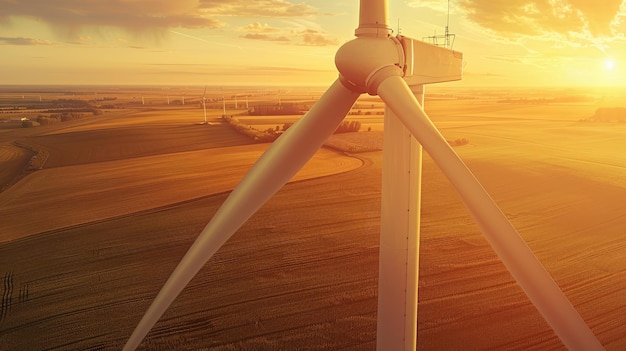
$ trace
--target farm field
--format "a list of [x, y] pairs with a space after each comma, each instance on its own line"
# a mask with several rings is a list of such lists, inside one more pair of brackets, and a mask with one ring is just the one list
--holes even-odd
[[[103, 115], [36, 128], [3, 130], [0, 134], [0, 175], [6, 179], [32, 157], [30, 150], [44, 150], [49, 154], [42, 168], [27, 174], [0, 193], [0, 276], [3, 280], [0, 313], [0, 350], [119, 350], [175, 266], [224, 199], [268, 144], [253, 144], [220, 120], [222, 105], [207, 109], [209, 125], [202, 125], [202, 110], [196, 106], [153, 105], [106, 111]], [[141, 345], [140, 350], [375, 350], [382, 151], [346, 153], [323, 147], [296, 177], [281, 190], [226, 243], [182, 292]], [[621, 99], [616, 94], [579, 101], [527, 104], [500, 101], [522, 97], [534, 98], [537, 92], [459, 91], [428, 94], [425, 107], [448, 141], [466, 137], [470, 143], [455, 148], [490, 193], [608, 350], [626, 349], [626, 280], [626, 213], [626, 124], [584, 122], [598, 107], [611, 106]], [[496, 257], [444, 176], [427, 155], [424, 161], [418, 324], [418, 350], [484, 349], [564, 350], [563, 346]], [[347, 120], [359, 120], [364, 128], [356, 135], [332, 136], [345, 142], [379, 144], [382, 130], [382, 105], [372, 97], [362, 97]], [[318, 94], [317, 90], [258, 91], [248, 102], [253, 103], [280, 94], [282, 102], [310, 103]], [[262, 130], [295, 120], [294, 116], [243, 116], [239, 119]], [[118, 101], [132, 102], [139, 90], [117, 92]]]

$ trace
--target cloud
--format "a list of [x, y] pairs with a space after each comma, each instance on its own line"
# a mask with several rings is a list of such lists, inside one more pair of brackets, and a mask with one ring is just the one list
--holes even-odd
[[244, 27], [243, 29], [248, 32], [255, 33], [273, 33], [278, 32], [281, 30], [279, 29], [274, 27], [270, 27], [267, 23], [254, 22]]
[[501, 61], [509, 63], [520, 64], [524, 64], [528, 62], [521, 56], [514, 56], [498, 55], [496, 56], [486, 56], [485, 58], [490, 60]]
[[558, 37], [569, 40], [577, 40], [590, 41], [595, 38], [611, 37], [615, 34], [612, 26], [620, 12], [620, 6], [623, 0], [606, 0], [601, 3], [587, 0], [503, 0], [499, 1], [483, 0], [459, 0], [457, 4], [470, 20], [498, 35], [506, 37], [529, 36], [547, 36]]
[[[159, 41], [171, 29], [193, 29], [202, 28], [217, 29], [227, 26], [226, 22], [229, 17], [251, 18], [288, 18], [295, 21], [318, 14], [318, 9], [304, 2], [297, 0], [260, 0], [254, 1], [240, 0], [69, 0], [43, 1], [39, 0], [0, 0], [0, 24], [9, 24], [15, 20], [25, 18], [48, 24], [53, 32], [63, 38], [72, 40], [86, 33], [91, 33], [97, 36], [105, 36], [108, 29], [118, 29], [143, 36], [148, 35]], [[292, 41], [290, 31], [269, 26], [265, 23], [253, 22], [244, 28], [243, 38], [249, 39], [282, 42]], [[299, 42], [305, 45], [326, 45], [333, 40], [324, 40], [320, 35], [302, 34]], [[23, 45], [27, 45], [27, 41], [23, 41]]]
[[327, 37], [326, 34], [319, 31], [309, 29], [303, 31], [299, 33], [302, 39], [302, 45], [311, 46], [321, 46], [334, 45], [339, 44], [337, 40], [333, 38]]
[[266, 34], [254, 33], [248, 33], [243, 35], [242, 34], [242, 38], [249, 39], [257, 40], [272, 41], [287, 42], [291, 41], [287, 37], [283, 36], [274, 36]]
[[[339, 42], [336, 39], [328, 37], [322, 30], [308, 28], [300, 23], [289, 21], [287, 27], [282, 28], [269, 26], [267, 23], [254, 22], [242, 28], [245, 33], [240, 37], [247, 39], [270, 41], [287, 43], [304, 46], [322, 46], [335, 45]], [[315, 23], [314, 27], [319, 27]]]
[[259, 0], [255, 1], [243, 0], [200, 0], [200, 4], [199, 8], [203, 10], [207, 14], [223, 16], [252, 17], [299, 17], [310, 16], [318, 14], [317, 9], [303, 2], [295, 3], [284, 0]]
[[590, 32], [595, 36], [613, 35], [611, 26], [613, 21], [619, 13], [622, 2], [622, 0], [603, 0], [601, 3], [587, 0], [569, 0], [573, 7], [579, 9], [586, 19]]
[[208, 75], [217, 75], [240, 76], [246, 77], [253, 76], [267, 76], [271, 77], [282, 76], [293, 76], [299, 74], [309, 74], [313, 75], [326, 74], [332, 74], [337, 72], [331, 69], [319, 69], [296, 67], [264, 66], [247, 66], [243, 67], [239, 66], [196, 64], [171, 64], [154, 64], [150, 65], [155, 69], [149, 71], [149, 73], [163, 74], [172, 75], [170, 74], [183, 75], [198, 76], [199, 72]]
[[268, 41], [287, 42], [291, 40], [284, 35], [280, 33], [285, 31], [279, 28], [269, 26], [267, 23], [254, 22], [242, 28], [246, 33], [240, 37], [247, 39]]
[[[430, 8], [430, 9], [442, 12], [448, 12], [448, 3], [444, 1], [438, 0], [407, 0], [406, 2], [409, 7], [418, 8]], [[455, 8], [452, 6], [450, 6], [451, 13]]]
[[247, 68], [250, 69], [254, 69], [260, 71], [277, 71], [277, 70], [293, 72], [328, 72], [328, 70], [324, 70], [307, 68], [298, 67], [266, 66], [251, 66]]
[[49, 45], [53, 44], [49, 41], [40, 39], [31, 38], [17, 37], [0, 37], [0, 45], [21, 45], [25, 46], [36, 45]]
[[28, 0], [15, 1], [11, 0], [0, 0], [0, 22], [17, 17], [24, 17], [36, 19], [67, 32], [72, 33], [86, 27], [111, 26], [133, 31], [144, 31], [154, 29], [164, 29], [172, 27], [197, 28], [216, 28], [222, 26], [222, 22], [210, 17], [203, 16], [198, 10], [200, 3], [196, 0], [183, 0], [179, 1], [161, 0], [63, 0], [48, 1]]

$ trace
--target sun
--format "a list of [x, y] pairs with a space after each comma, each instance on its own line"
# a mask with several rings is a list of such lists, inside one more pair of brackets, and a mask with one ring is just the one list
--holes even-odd
[[604, 62], [604, 66], [607, 71], [613, 71], [615, 68], [615, 64], [614, 60], [610, 59], [606, 59]]

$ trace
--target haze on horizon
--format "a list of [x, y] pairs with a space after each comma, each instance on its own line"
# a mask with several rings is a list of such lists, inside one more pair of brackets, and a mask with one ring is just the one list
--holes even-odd
[[[358, 1], [282, 0], [245, 1], [241, 0], [188, 0], [173, 2], [166, 0], [57, 0], [49, 2], [0, 0], [0, 49], [2, 53], [0, 84], [15, 84], [214, 85], [328, 85], [335, 79], [334, 54], [341, 44], [352, 39], [358, 16]], [[465, 53], [466, 67], [463, 81], [449, 84], [475, 86], [622, 86], [626, 80], [626, 0], [608, 0], [601, 2], [586, 0], [451, 0], [450, 30], [457, 35], [454, 49]], [[415, 38], [443, 33], [446, 22], [447, 0], [391, 0], [389, 17], [392, 28], [397, 31], [398, 23], [402, 34]]]

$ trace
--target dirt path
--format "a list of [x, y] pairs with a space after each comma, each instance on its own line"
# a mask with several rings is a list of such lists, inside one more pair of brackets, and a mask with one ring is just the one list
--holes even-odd
[[127, 110], [109, 114], [105, 117], [92, 117], [61, 123], [33, 128], [19, 128], [3, 130], [0, 134], [0, 192], [6, 190], [30, 172], [29, 162], [32, 156], [37, 156], [39, 148], [44, 151], [46, 159], [50, 150], [47, 150], [41, 145], [30, 143], [29, 141], [41, 135], [59, 133], [64, 130], [92, 124], [102, 119], [114, 119], [126, 116], [135, 112], [131, 110]]

